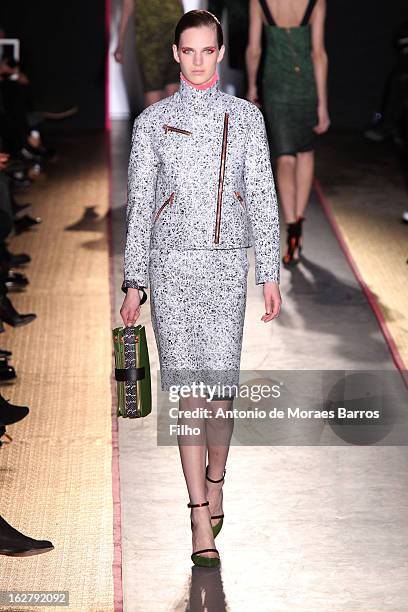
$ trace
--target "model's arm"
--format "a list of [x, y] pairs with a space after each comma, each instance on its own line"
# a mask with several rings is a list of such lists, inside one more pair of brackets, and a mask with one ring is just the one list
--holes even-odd
[[118, 42], [117, 47], [115, 51], [114, 56], [117, 62], [122, 63], [123, 61], [123, 53], [125, 34], [128, 22], [130, 17], [133, 12], [134, 8], [134, 0], [123, 0], [121, 18], [119, 27], [118, 38]]
[[280, 238], [279, 217], [276, 192], [264, 119], [260, 110], [252, 105], [253, 112], [248, 130], [245, 148], [245, 167], [244, 171], [245, 199], [253, 233], [255, 253], [255, 283], [260, 284], [267, 281], [279, 282], [280, 276]]
[[257, 107], [252, 106], [253, 112], [249, 126], [245, 149], [245, 167], [244, 171], [245, 199], [247, 207], [247, 212], [250, 220], [254, 242], [255, 258], [255, 284], [263, 284], [265, 312], [261, 319], [266, 323], [279, 315], [281, 300], [279, 288], [280, 272], [280, 238], [279, 217], [276, 192], [270, 157], [270, 153], [263, 115]]
[[126, 219], [127, 228], [124, 267], [124, 287], [133, 288], [140, 286], [148, 288], [148, 265], [150, 242], [151, 222], [155, 204], [155, 194], [159, 161], [151, 141], [151, 133], [152, 129], [150, 121], [140, 115], [136, 120], [133, 128], [132, 143], [128, 171], [128, 189]]
[[257, 75], [262, 52], [262, 29], [263, 25], [262, 16], [262, 11], [259, 0], [250, 0], [249, 15], [249, 30], [248, 43], [246, 51], [246, 61], [248, 85], [247, 99], [256, 104], [258, 104], [257, 80]]
[[314, 130], [318, 133], [322, 133], [326, 131], [330, 125], [330, 121], [328, 113], [327, 94], [327, 84], [328, 62], [327, 54], [325, 50], [324, 41], [324, 27], [326, 12], [326, 0], [318, 0], [313, 12], [310, 22], [311, 26], [312, 42], [312, 58], [317, 89], [318, 101], [318, 117], [319, 121]]
[[159, 162], [151, 141], [151, 124], [142, 114], [135, 121], [133, 130], [131, 151], [129, 160], [128, 175], [128, 187], [126, 217], [126, 239], [124, 263], [124, 280], [121, 288], [127, 293], [120, 311], [124, 325], [134, 325], [140, 314], [140, 296], [138, 287], [148, 288], [148, 266], [150, 246], [151, 221], [155, 203], [155, 195]]

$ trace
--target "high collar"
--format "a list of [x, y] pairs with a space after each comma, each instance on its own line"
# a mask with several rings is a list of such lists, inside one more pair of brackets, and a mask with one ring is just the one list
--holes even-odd
[[207, 113], [221, 94], [219, 87], [219, 78], [211, 86], [204, 89], [199, 89], [195, 87], [187, 81], [180, 77], [179, 95], [182, 103], [197, 113]]

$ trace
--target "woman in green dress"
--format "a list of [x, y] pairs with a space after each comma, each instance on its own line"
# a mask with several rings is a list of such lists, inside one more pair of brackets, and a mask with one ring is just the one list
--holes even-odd
[[330, 123], [327, 106], [327, 57], [324, 45], [324, 25], [326, 9], [326, 0], [250, 0], [250, 23], [249, 40], [246, 55], [248, 78], [248, 99], [258, 105], [257, 76], [262, 51], [261, 46], [262, 26], [265, 32], [266, 50], [263, 66], [262, 87], [262, 104], [270, 138], [271, 152], [276, 161], [277, 168], [276, 173], [280, 200], [287, 225], [287, 251], [282, 260], [287, 264], [297, 261], [301, 248], [302, 223], [310, 194], [314, 170], [314, 138], [328, 129]]
[[114, 55], [116, 60], [122, 64], [125, 33], [129, 19], [133, 13], [135, 20], [136, 44], [138, 58], [143, 80], [146, 107], [176, 92], [179, 84], [179, 66], [174, 60], [171, 50], [173, 39], [174, 26], [185, 12], [181, 0], [123, 0], [121, 19], [119, 29], [118, 44]]

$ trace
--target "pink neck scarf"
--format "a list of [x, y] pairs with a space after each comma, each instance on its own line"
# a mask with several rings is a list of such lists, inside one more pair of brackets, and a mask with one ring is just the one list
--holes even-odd
[[198, 85], [192, 82], [188, 79], [180, 72], [180, 78], [185, 82], [194, 88], [199, 90], [203, 90], [207, 89], [211, 87], [219, 80], [219, 76], [217, 72], [218, 71], [216, 71], [213, 76], [210, 80], [202, 84]]

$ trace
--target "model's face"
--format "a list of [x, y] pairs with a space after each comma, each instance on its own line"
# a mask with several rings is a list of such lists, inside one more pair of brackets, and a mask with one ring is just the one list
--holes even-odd
[[217, 64], [221, 62], [225, 51], [224, 45], [218, 50], [216, 29], [211, 27], [204, 26], [200, 27], [189, 28], [181, 33], [178, 49], [173, 43], [173, 52], [175, 60], [180, 64], [180, 68], [183, 75], [192, 82], [197, 85], [201, 85], [212, 78], [216, 70]]

